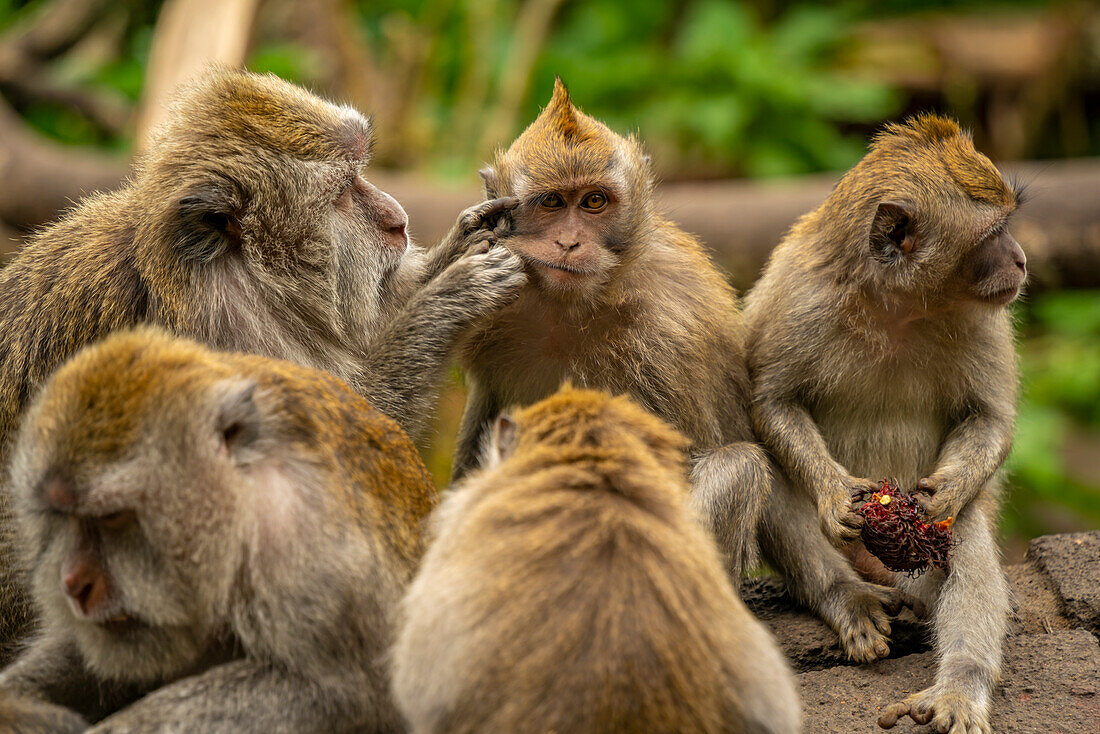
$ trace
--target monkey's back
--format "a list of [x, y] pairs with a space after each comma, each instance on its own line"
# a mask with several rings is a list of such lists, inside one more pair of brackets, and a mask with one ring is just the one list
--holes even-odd
[[11, 436], [25, 407], [45, 378], [80, 347], [110, 332], [140, 322], [148, 312], [150, 295], [139, 273], [132, 246], [133, 231], [124, 212], [129, 208], [128, 193], [124, 191], [90, 197], [60, 220], [37, 234], [0, 273], [0, 436], [5, 454]]
[[[426, 717], [412, 720], [414, 730], [438, 732], [701, 732], [796, 731], [797, 707], [792, 686], [779, 651], [732, 591], [712, 543], [690, 517], [685, 502], [668, 491], [626, 496], [617, 492], [596, 461], [538, 470], [508, 485], [462, 489], [439, 510], [446, 529], [432, 546], [406, 600], [406, 609], [415, 619], [408, 632], [421, 642], [397, 654], [413, 662], [396, 673], [396, 685]], [[638, 481], [680, 488], [670, 476], [643, 474]], [[788, 703], [792, 721], [770, 721], [767, 716]], [[427, 678], [417, 671], [422, 666], [433, 671]]]

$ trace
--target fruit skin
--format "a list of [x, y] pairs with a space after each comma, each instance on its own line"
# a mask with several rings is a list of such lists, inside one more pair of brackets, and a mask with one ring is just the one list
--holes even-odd
[[902, 491], [887, 479], [883, 479], [878, 486], [857, 510], [864, 518], [861, 534], [861, 540], [869, 552], [880, 560], [891, 571], [919, 574], [930, 566], [942, 569], [945, 573], [949, 571], [949, 555], [953, 542], [951, 528], [953, 518], [933, 523], [924, 523], [924, 513], [913, 494]]

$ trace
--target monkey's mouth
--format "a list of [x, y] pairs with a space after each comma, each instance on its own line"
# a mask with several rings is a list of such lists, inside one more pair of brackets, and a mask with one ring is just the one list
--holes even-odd
[[1016, 299], [1020, 292], [1020, 286], [1010, 286], [981, 296], [981, 300], [996, 306], [1004, 306]]
[[92, 620], [88, 620], [107, 633], [114, 635], [126, 635], [133, 634], [139, 630], [149, 627], [149, 625], [135, 616], [124, 611], [120, 610], [106, 616]]
[[577, 266], [564, 263], [554, 263], [540, 259], [524, 253], [517, 253], [523, 261], [529, 264], [545, 268], [575, 275], [586, 276], [592, 276], [598, 274], [595, 270], [583, 268]]

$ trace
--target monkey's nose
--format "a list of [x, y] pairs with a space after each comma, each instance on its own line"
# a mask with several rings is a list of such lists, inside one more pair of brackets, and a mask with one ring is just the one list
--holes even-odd
[[402, 252], [407, 249], [409, 241], [405, 222], [389, 228], [385, 232], [384, 237], [387, 245]]
[[106, 585], [101, 574], [89, 574], [85, 568], [79, 568], [63, 576], [63, 583], [64, 588], [69, 597], [73, 600], [84, 615], [90, 615], [100, 606], [106, 597]]
[[566, 244], [560, 241], [556, 241], [556, 243], [563, 252], [566, 253], [570, 252], [575, 249], [580, 245], [580, 241], [574, 241], [570, 243]]

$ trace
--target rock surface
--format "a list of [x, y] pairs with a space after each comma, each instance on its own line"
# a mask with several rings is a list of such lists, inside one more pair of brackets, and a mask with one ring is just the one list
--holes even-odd
[[[997, 734], [1097, 734], [1100, 730], [1100, 621], [1100, 531], [1041, 537], [1032, 541], [1026, 562], [1005, 569], [1015, 594], [1015, 612], [1005, 650], [1003, 680], [994, 693], [993, 728]], [[851, 665], [844, 659], [835, 634], [815, 617], [798, 607], [775, 578], [747, 580], [741, 590], [747, 604], [773, 631], [798, 674], [803, 700], [805, 731], [823, 734], [883, 733], [876, 722], [882, 708], [932, 684], [937, 662], [924, 627], [907, 611], [893, 624], [891, 657], [869, 665]], [[890, 731], [899, 734], [932, 734], [932, 727], [914, 725], [906, 718]]]

